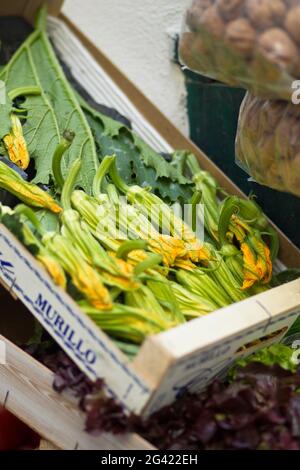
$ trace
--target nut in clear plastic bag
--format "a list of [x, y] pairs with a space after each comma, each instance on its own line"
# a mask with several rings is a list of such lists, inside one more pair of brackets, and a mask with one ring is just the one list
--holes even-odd
[[300, 78], [300, 0], [194, 0], [187, 12], [183, 31], [180, 42], [180, 61], [194, 71], [227, 84], [246, 88], [254, 94], [266, 99], [279, 99], [290, 100], [292, 92], [292, 84], [296, 78]]
[[0, 340], [0, 365], [5, 365], [6, 363], [6, 345], [4, 341]]
[[263, 100], [248, 93], [243, 101], [240, 112], [236, 143], [236, 162], [241, 167], [259, 183], [277, 190], [292, 193], [300, 198], [300, 105], [279, 101]]

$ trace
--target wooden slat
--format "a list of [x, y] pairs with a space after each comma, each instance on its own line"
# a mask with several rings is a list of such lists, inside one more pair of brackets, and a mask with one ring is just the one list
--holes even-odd
[[28, 425], [40, 435], [61, 449], [70, 450], [149, 450], [154, 448], [139, 436], [132, 434], [117, 436], [106, 434], [95, 437], [88, 435], [84, 430], [84, 416], [79, 410], [74, 399], [65, 395], [59, 395], [52, 389], [53, 373], [9, 341], [0, 334], [0, 341], [4, 341], [6, 345], [6, 365], [0, 365], [0, 404], [4, 404], [6, 408]]
[[23, 13], [24, 17], [30, 22], [33, 23], [35, 19], [37, 11], [43, 4], [47, 4], [48, 11], [50, 15], [56, 16], [58, 15], [61, 9], [64, 0], [30, 0], [25, 2], [26, 4]]
[[[245, 197], [245, 195], [222, 171], [215, 163], [210, 160], [206, 154], [181, 132], [174, 125], [128, 78], [121, 70], [117, 68], [105, 54], [100, 50], [97, 47], [70, 19], [63, 14], [60, 14], [60, 18], [64, 21], [95, 59], [108, 74], [122, 91], [126, 94], [139, 111], [148, 121], [173, 148], [178, 149], [187, 149], [194, 153], [198, 158], [203, 169], [211, 173], [228, 193]], [[278, 233], [280, 240], [280, 260], [290, 267], [300, 267], [300, 251], [292, 241], [271, 221], [271, 223]]]
[[46, 440], [42, 439], [40, 443], [39, 449], [36, 449], [41, 451], [45, 450], [49, 451], [50, 450], [61, 450], [56, 446], [54, 445], [50, 442]]

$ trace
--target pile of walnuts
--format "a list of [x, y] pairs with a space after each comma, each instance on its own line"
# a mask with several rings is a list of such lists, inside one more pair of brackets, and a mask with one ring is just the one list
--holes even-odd
[[236, 142], [236, 162], [259, 183], [281, 191], [292, 193], [300, 197], [300, 106], [293, 104], [292, 97], [296, 87], [295, 81], [300, 79], [300, 0], [194, 0], [186, 15], [186, 31], [182, 34], [180, 44], [180, 55], [182, 60], [190, 69], [223, 83], [244, 88], [248, 91], [241, 107]]
[[261, 97], [276, 99], [290, 99], [292, 82], [300, 77], [300, 0], [195, 0], [187, 12], [186, 22], [188, 29], [181, 37], [180, 52], [182, 61], [190, 68], [212, 78], [234, 85], [245, 87]]

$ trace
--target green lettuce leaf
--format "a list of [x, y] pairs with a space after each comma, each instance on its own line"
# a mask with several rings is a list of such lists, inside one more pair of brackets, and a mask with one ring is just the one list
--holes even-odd
[[269, 347], [260, 350], [254, 354], [247, 357], [239, 360], [235, 363], [234, 367], [229, 370], [228, 377], [230, 381], [234, 379], [239, 368], [242, 368], [249, 364], [249, 363], [256, 362], [262, 363], [268, 366], [278, 365], [282, 367], [283, 369], [288, 370], [294, 373], [297, 371], [298, 366], [297, 362], [293, 360], [293, 355], [295, 350], [281, 343], [277, 343], [279, 344], [274, 344]]

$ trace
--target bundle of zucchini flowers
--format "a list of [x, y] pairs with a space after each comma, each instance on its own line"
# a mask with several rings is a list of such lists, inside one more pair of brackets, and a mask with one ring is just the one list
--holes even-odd
[[[12, 209], [6, 206], [1, 207], [1, 222], [12, 230], [31, 251], [60, 287], [67, 289], [83, 310], [101, 329], [116, 339], [119, 345], [127, 351], [130, 344], [140, 344], [149, 335], [161, 332], [245, 298], [257, 292], [267, 289], [272, 275], [272, 257], [276, 257], [275, 236], [261, 211], [253, 200], [246, 201], [230, 197], [219, 203], [216, 196], [218, 187], [215, 180], [200, 169], [194, 155], [183, 154], [187, 168], [193, 171], [194, 193], [190, 206], [193, 216], [198, 217], [197, 211], [204, 209], [205, 228], [211, 238], [210, 242], [198, 240], [192, 228], [167, 204], [151, 192], [150, 188], [126, 184], [121, 178], [117, 169], [115, 156], [108, 156], [103, 159], [95, 176], [91, 195], [76, 187], [76, 181], [81, 164], [80, 158], [72, 164], [67, 178], [62, 184], [60, 164], [63, 153], [60, 148], [53, 162], [53, 171], [58, 189], [61, 185], [61, 194], [57, 193], [55, 198], [38, 186], [24, 181], [18, 173], [4, 162], [0, 162], [0, 186], [18, 197], [23, 203]], [[55, 230], [45, 230], [34, 208], [40, 208], [52, 212], [55, 222]], [[270, 235], [272, 252], [262, 238], [262, 234]], [[179, 163], [175, 153], [173, 164]]]
[[[0, 75], [6, 80], [9, 89], [7, 105], [0, 112], [3, 118], [0, 166], [0, 188], [13, 195], [19, 200], [17, 204], [0, 205], [1, 222], [11, 230], [45, 268], [56, 284], [69, 293], [87, 315], [104, 331], [111, 336], [121, 349], [131, 357], [147, 336], [162, 332], [268, 289], [272, 276], [272, 266], [278, 252], [278, 238], [253, 198], [246, 200], [226, 195], [211, 175], [201, 169], [195, 156], [187, 152], [175, 152], [170, 163], [155, 155], [135, 134], [124, 134], [118, 124], [98, 114], [73, 92], [55, 58], [41, 22], [37, 29]], [[20, 86], [19, 77], [11, 79], [11, 73], [24, 51], [34, 60], [38, 48], [45, 49], [60, 80], [52, 82], [50, 87], [61, 86], [73, 105], [68, 121], [69, 127], [60, 133], [49, 157], [50, 140], [43, 149], [47, 154], [43, 161], [42, 142], [38, 136], [44, 121], [51, 115], [60, 125], [60, 117], [56, 115], [56, 103], [52, 104], [46, 75], [40, 74], [39, 86]], [[147, 175], [153, 179], [153, 162], [159, 162], [156, 180], [164, 178], [164, 191], [171, 195], [176, 179], [185, 183], [189, 189], [189, 195], [183, 202], [187, 203], [188, 221], [182, 216], [179, 205], [172, 207], [169, 198], [162, 199], [148, 184]], [[137, 167], [146, 175], [142, 184], [130, 184], [121, 177], [120, 165], [133, 155], [132, 141], [143, 156], [143, 161], [136, 160]], [[31, 157], [35, 160], [38, 183], [51, 174], [50, 188], [24, 180], [22, 173], [30, 165]], [[105, 146], [125, 149], [121, 155], [104, 155]], [[199, 237], [195, 228], [203, 223], [204, 239]], [[42, 120], [35, 124], [37, 109], [41, 109]]]

